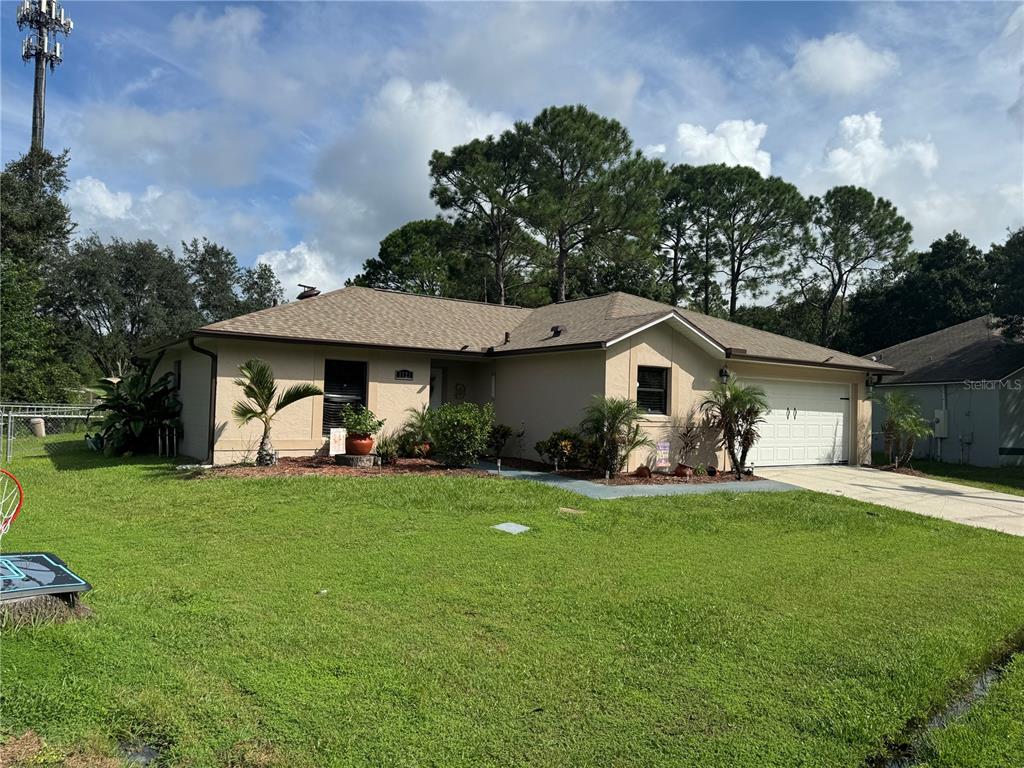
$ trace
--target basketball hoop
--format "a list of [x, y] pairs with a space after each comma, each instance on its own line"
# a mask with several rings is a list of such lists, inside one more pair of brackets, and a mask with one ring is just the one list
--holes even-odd
[[21, 510], [24, 499], [24, 493], [21, 485], [15, 476], [6, 470], [0, 469], [0, 519], [0, 538], [7, 533], [11, 525]]

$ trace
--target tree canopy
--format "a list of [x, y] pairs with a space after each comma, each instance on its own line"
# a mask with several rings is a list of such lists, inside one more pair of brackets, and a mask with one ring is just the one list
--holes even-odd
[[171, 250], [150, 241], [101, 240], [94, 233], [71, 244], [75, 227], [62, 195], [66, 192], [69, 154], [54, 155], [44, 150], [34, 150], [5, 166], [0, 187], [0, 323], [0, 399], [18, 401], [68, 401], [99, 376], [124, 376], [132, 370], [141, 347], [166, 338], [179, 336], [201, 324], [272, 306], [283, 299], [283, 291], [272, 269], [264, 263], [242, 269], [230, 251], [206, 239], [183, 243], [184, 259], [177, 259]]
[[817, 308], [819, 316], [818, 343], [824, 346], [832, 346], [844, 319], [847, 296], [872, 272], [892, 264], [905, 256], [911, 243], [911, 226], [888, 200], [877, 198], [867, 189], [853, 186], [840, 186], [828, 190], [823, 197], [811, 197], [808, 202], [811, 214], [806, 228], [802, 262], [797, 278], [801, 285], [805, 299]]
[[627, 243], [638, 242], [646, 249], [653, 249], [657, 235], [659, 203], [663, 164], [646, 158], [634, 147], [628, 131], [617, 121], [597, 115], [583, 106], [547, 107], [530, 123], [517, 123], [515, 130], [522, 136], [530, 188], [520, 208], [525, 226], [547, 245], [553, 264], [553, 300], [562, 302], [569, 297], [569, 276], [572, 271], [584, 271], [591, 256], [605, 256]]
[[1005, 335], [1010, 338], [1024, 341], [1024, 226], [1011, 233], [1004, 244], [993, 245], [990, 258], [996, 285], [992, 308]]
[[43, 313], [42, 306], [49, 264], [66, 254], [74, 225], [62, 196], [67, 187], [68, 154], [54, 155], [44, 150], [34, 150], [4, 167], [0, 182], [0, 322], [0, 401], [34, 401], [67, 400], [70, 391], [79, 384], [79, 375], [72, 363], [75, 353], [61, 337], [52, 318]]
[[145, 345], [183, 335], [203, 322], [203, 311], [196, 306], [193, 289], [184, 270], [170, 249], [161, 247], [151, 241], [125, 241], [115, 238], [106, 244], [94, 235], [76, 243], [69, 254], [55, 264], [49, 287], [51, 307], [61, 321], [62, 328], [82, 344], [92, 357], [102, 375], [122, 377], [132, 370], [134, 360]]

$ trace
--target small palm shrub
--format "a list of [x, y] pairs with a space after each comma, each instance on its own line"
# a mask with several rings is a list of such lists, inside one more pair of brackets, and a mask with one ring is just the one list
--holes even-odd
[[897, 467], [907, 464], [912, 458], [917, 440], [931, 435], [933, 431], [922, 415], [920, 405], [913, 397], [898, 391], [889, 391], [876, 398], [886, 412], [882, 422], [882, 429], [886, 450], [890, 463]]
[[710, 428], [718, 432], [720, 436], [719, 446], [725, 447], [738, 480], [742, 478], [743, 468], [750, 450], [760, 437], [759, 428], [770, 409], [765, 391], [759, 387], [740, 383], [734, 375], [724, 382], [716, 382], [701, 404], [701, 409]]
[[641, 428], [642, 413], [634, 399], [596, 396], [592, 404], [587, 407], [580, 426], [582, 435], [592, 442], [594, 454], [592, 460], [596, 469], [604, 471], [607, 476], [616, 474], [625, 468], [629, 456], [633, 451], [643, 447], [654, 448], [654, 442]]
[[88, 390], [100, 398], [100, 402], [89, 414], [104, 414], [100, 427], [100, 440], [93, 440], [108, 456], [129, 453], [146, 453], [156, 450], [158, 431], [163, 428], [181, 429], [180, 415], [181, 405], [176, 394], [174, 376], [169, 372], [152, 382], [155, 365], [150, 363], [143, 370], [131, 373], [116, 381], [104, 379]]
[[382, 465], [387, 465], [393, 464], [399, 456], [399, 451], [400, 445], [399, 436], [394, 434], [387, 434], [382, 436], [377, 440], [376, 447], [376, 452], [380, 459]]
[[428, 412], [429, 431], [433, 439], [433, 450], [447, 467], [465, 467], [476, 463], [487, 450], [494, 418], [494, 410], [492, 404], [480, 405], [469, 403], [448, 403]]
[[270, 436], [273, 420], [281, 410], [296, 402], [309, 397], [322, 394], [322, 390], [311, 383], [301, 383], [293, 385], [277, 396], [278, 387], [271, 366], [265, 361], [253, 358], [239, 366], [241, 377], [234, 381], [235, 385], [241, 388], [246, 399], [235, 402], [232, 413], [237, 423], [242, 427], [254, 420], [262, 423], [263, 429], [255, 462], [257, 466], [269, 466], [275, 463], [275, 456]]
[[430, 430], [430, 413], [428, 405], [424, 404], [419, 408], [410, 408], [406, 411], [408, 415], [398, 434], [399, 448], [401, 455], [412, 457], [422, 457], [428, 455], [432, 441]]

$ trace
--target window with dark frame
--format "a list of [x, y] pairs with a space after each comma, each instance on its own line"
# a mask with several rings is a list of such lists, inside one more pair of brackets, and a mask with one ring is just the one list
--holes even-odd
[[325, 360], [324, 376], [323, 435], [329, 435], [330, 429], [342, 426], [340, 422], [340, 413], [342, 405], [366, 406], [367, 379], [367, 363], [358, 361]]
[[667, 414], [668, 368], [658, 367], [640, 366], [637, 370], [637, 402], [641, 411], [653, 414]]

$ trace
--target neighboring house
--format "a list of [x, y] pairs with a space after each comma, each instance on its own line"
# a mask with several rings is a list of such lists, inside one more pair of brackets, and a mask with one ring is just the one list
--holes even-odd
[[[892, 370], [883, 364], [619, 292], [531, 309], [350, 287], [201, 327], [181, 341], [152, 350], [162, 355], [159, 370], [179, 370], [184, 428], [182, 452], [219, 465], [253, 456], [259, 433], [255, 425], [239, 428], [231, 418], [231, 407], [241, 394], [234, 381], [244, 360], [258, 356], [272, 365], [281, 387], [305, 380], [323, 388], [325, 396], [306, 399], [281, 412], [273, 427], [273, 444], [283, 457], [320, 452], [344, 402], [364, 404], [386, 421], [384, 432], [399, 429], [409, 408], [453, 402], [494, 403], [497, 420], [525, 433], [507, 447], [507, 455], [537, 458], [532, 446], [555, 430], [576, 425], [596, 394], [635, 398], [646, 410], [645, 429], [657, 440], [672, 439], [675, 426], [725, 372], [765, 387], [773, 408], [750, 460], [757, 465], [859, 462], [869, 460], [871, 405], [865, 394], [870, 378]], [[724, 456], [710, 445], [702, 460], [726, 467]], [[649, 451], [630, 456], [630, 468], [649, 459]]]
[[[992, 325], [992, 316], [985, 316], [878, 351], [867, 357], [903, 371], [900, 375], [886, 377], [876, 391], [880, 394], [897, 388], [912, 396], [921, 406], [923, 414], [933, 423], [934, 436], [919, 442], [915, 455], [953, 463], [965, 463], [981, 466], [1024, 465], [1024, 344], [1007, 341]], [[873, 426], [875, 450], [883, 450], [881, 434], [882, 408], [876, 406]]]

